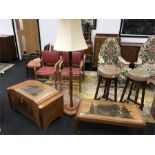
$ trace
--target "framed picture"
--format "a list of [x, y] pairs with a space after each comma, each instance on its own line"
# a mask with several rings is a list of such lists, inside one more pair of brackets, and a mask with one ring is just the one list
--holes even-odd
[[91, 29], [96, 29], [96, 27], [97, 19], [82, 19], [81, 21], [82, 25], [88, 25], [89, 24]]

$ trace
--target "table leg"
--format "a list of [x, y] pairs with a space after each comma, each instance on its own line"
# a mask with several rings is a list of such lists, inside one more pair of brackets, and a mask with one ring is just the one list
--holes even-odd
[[78, 118], [75, 118], [74, 127], [75, 134], [80, 134], [79, 123], [80, 122]]
[[144, 135], [148, 135], [149, 134], [148, 127], [147, 126], [143, 127], [143, 129]]

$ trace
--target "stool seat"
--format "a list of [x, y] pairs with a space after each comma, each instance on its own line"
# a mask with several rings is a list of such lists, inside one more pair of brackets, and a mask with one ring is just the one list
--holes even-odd
[[115, 67], [117, 66], [111, 65], [107, 65], [103, 66], [101, 64], [98, 68], [98, 71], [99, 75], [105, 78], [113, 79], [114, 78], [118, 77], [120, 73], [120, 68]]
[[149, 80], [150, 76], [150, 74], [142, 70], [138, 69], [133, 69], [128, 71], [128, 76], [131, 80], [135, 81], [144, 82], [148, 80]]

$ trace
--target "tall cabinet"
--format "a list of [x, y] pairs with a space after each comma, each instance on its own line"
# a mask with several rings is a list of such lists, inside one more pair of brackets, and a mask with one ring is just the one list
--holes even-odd
[[13, 35], [0, 35], [0, 62], [11, 62], [17, 59], [17, 53], [16, 49], [15, 40]]

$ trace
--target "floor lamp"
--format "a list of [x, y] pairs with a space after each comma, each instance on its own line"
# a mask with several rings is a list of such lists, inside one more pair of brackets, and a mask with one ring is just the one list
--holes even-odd
[[59, 25], [58, 32], [56, 37], [56, 41], [54, 45], [54, 50], [66, 52], [69, 52], [69, 87], [70, 93], [69, 91], [70, 97], [70, 103], [64, 105], [64, 110], [65, 114], [70, 115], [75, 115], [77, 110], [78, 106], [73, 100], [73, 92], [72, 75], [72, 52], [74, 51], [78, 51], [82, 50], [87, 49], [87, 45], [84, 38], [82, 30], [81, 21], [80, 19], [62, 19], [60, 20], [59, 21]]

